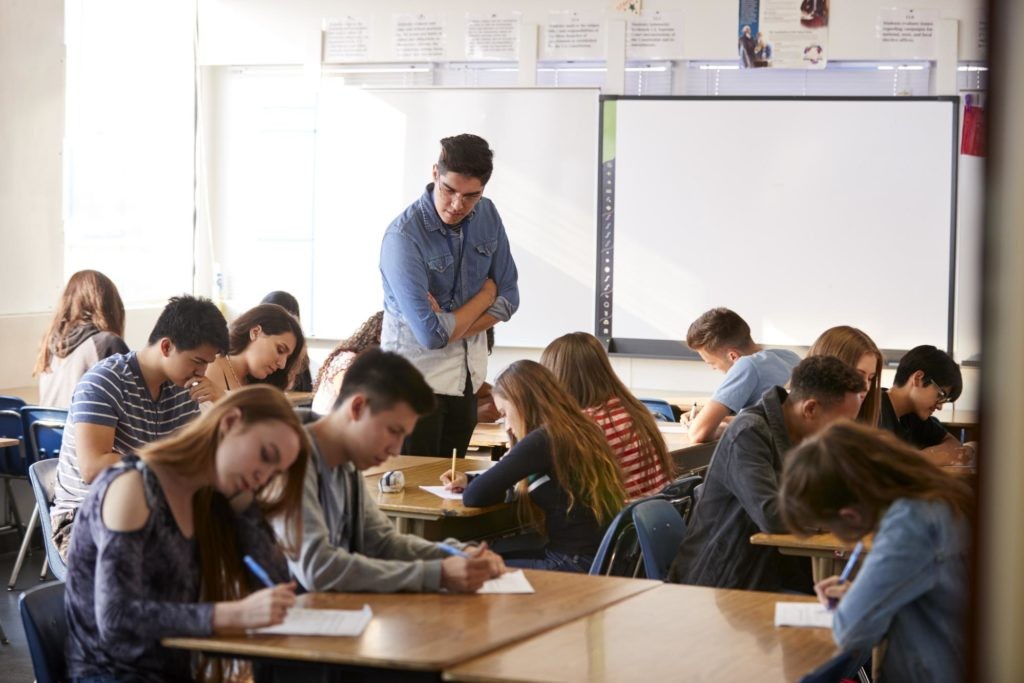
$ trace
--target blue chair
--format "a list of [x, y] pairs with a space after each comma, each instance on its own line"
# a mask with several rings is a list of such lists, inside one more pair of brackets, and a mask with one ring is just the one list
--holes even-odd
[[670, 567], [685, 534], [686, 526], [676, 507], [667, 500], [659, 498], [649, 498], [638, 502], [632, 509], [632, 517], [643, 560], [644, 572], [647, 578], [662, 581], [666, 579]]
[[600, 575], [626, 577], [636, 577], [640, 575], [642, 567], [640, 548], [631, 511], [641, 502], [650, 499], [646, 498], [627, 503], [613, 519], [607, 528], [589, 571], [589, 575]]
[[667, 401], [659, 399], [643, 398], [638, 398], [645, 405], [657, 421], [677, 422], [671, 405]]
[[23, 525], [16, 505], [11, 482], [17, 479], [27, 480], [27, 470], [24, 443], [24, 434], [19, 412], [10, 410], [0, 410], [0, 437], [15, 439], [19, 442], [15, 445], [0, 449], [0, 476], [4, 481], [4, 486], [6, 506], [4, 513], [4, 520], [0, 529], [14, 529], [20, 531]]
[[26, 534], [15, 563], [8, 584], [8, 590], [13, 590], [29, 548], [31, 536], [37, 522], [40, 526], [46, 556], [40, 574], [40, 581], [45, 580], [48, 567], [58, 581], [66, 578], [66, 565], [52, 540], [53, 530], [50, 513], [53, 502], [57, 470], [59, 462], [54, 458], [34, 462], [29, 468], [29, 477], [35, 499], [35, 504]]
[[684, 520], [687, 520], [693, 504], [693, 492], [696, 487], [701, 484], [703, 480], [701, 476], [697, 475], [685, 475], [676, 479], [665, 487], [659, 494], [675, 506], [677, 510]]
[[42, 445], [37, 442], [35, 435], [34, 423], [41, 421], [48, 423], [56, 423], [65, 424], [68, 416], [68, 411], [63, 409], [35, 406], [24, 406], [20, 409], [23, 425], [23, 430], [28, 446], [28, 465], [38, 460], [59, 455], [59, 441], [55, 448], [48, 446], [45, 452], [41, 450]]
[[0, 410], [12, 410], [17, 411], [27, 403], [20, 397], [4, 395], [0, 395]]
[[23, 592], [19, 599], [19, 608], [37, 683], [56, 683], [67, 680], [67, 669], [64, 648], [68, 630], [64, 604], [65, 587], [63, 582], [54, 581]]

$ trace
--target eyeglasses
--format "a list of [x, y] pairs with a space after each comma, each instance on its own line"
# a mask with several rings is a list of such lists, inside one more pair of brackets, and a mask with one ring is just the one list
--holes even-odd
[[448, 186], [443, 180], [439, 180], [437, 185], [442, 196], [446, 202], [453, 202], [457, 200], [462, 204], [466, 206], [471, 206], [481, 199], [482, 195], [482, 191], [473, 193], [464, 194], [456, 191]]
[[946, 391], [934, 380], [926, 378], [927, 382], [935, 386], [937, 393], [937, 404], [943, 404], [947, 403], [951, 401], [950, 393]]

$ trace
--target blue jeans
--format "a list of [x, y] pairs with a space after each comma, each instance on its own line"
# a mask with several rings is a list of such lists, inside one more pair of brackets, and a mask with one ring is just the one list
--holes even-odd
[[594, 559], [592, 555], [568, 554], [545, 548], [543, 552], [543, 557], [535, 558], [512, 558], [504, 560], [507, 567], [549, 570], [566, 572], [587, 573]]

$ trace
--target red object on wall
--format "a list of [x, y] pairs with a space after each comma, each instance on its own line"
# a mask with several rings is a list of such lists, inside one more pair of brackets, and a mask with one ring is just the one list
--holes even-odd
[[969, 99], [964, 110], [964, 117], [962, 130], [961, 153], [966, 155], [981, 156], [986, 156], [986, 142], [985, 109], [980, 106], [973, 106]]

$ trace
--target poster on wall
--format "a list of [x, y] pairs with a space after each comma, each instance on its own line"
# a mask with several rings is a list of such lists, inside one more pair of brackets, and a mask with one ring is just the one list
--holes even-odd
[[518, 54], [521, 16], [521, 12], [510, 12], [502, 13], [494, 12], [492, 13], [467, 13], [465, 20], [465, 55], [467, 60], [490, 60], [513, 61], [518, 60]]
[[325, 19], [323, 23], [323, 31], [322, 62], [327, 63], [339, 63], [355, 61], [367, 61], [369, 56], [370, 32], [370, 23], [368, 18], [360, 16], [346, 16], [341, 18], [331, 19]]
[[876, 22], [876, 34], [879, 46], [879, 55], [884, 58], [897, 59], [934, 59], [936, 46], [935, 39], [939, 12], [935, 9], [895, 8], [883, 8], [879, 10]]
[[544, 35], [542, 44], [541, 59], [550, 60], [590, 60], [604, 58], [603, 30], [603, 17], [600, 12], [568, 11], [550, 11], [543, 31]]
[[638, 14], [630, 15], [627, 21], [626, 59], [679, 59], [684, 58], [682, 40], [683, 12], [642, 11]]
[[393, 53], [396, 60], [424, 61], [443, 58], [445, 54], [445, 22], [442, 16], [423, 14], [396, 14], [393, 18]]
[[741, 67], [749, 68], [824, 69], [827, 63], [828, 45], [829, 0], [740, 0], [737, 49]]

